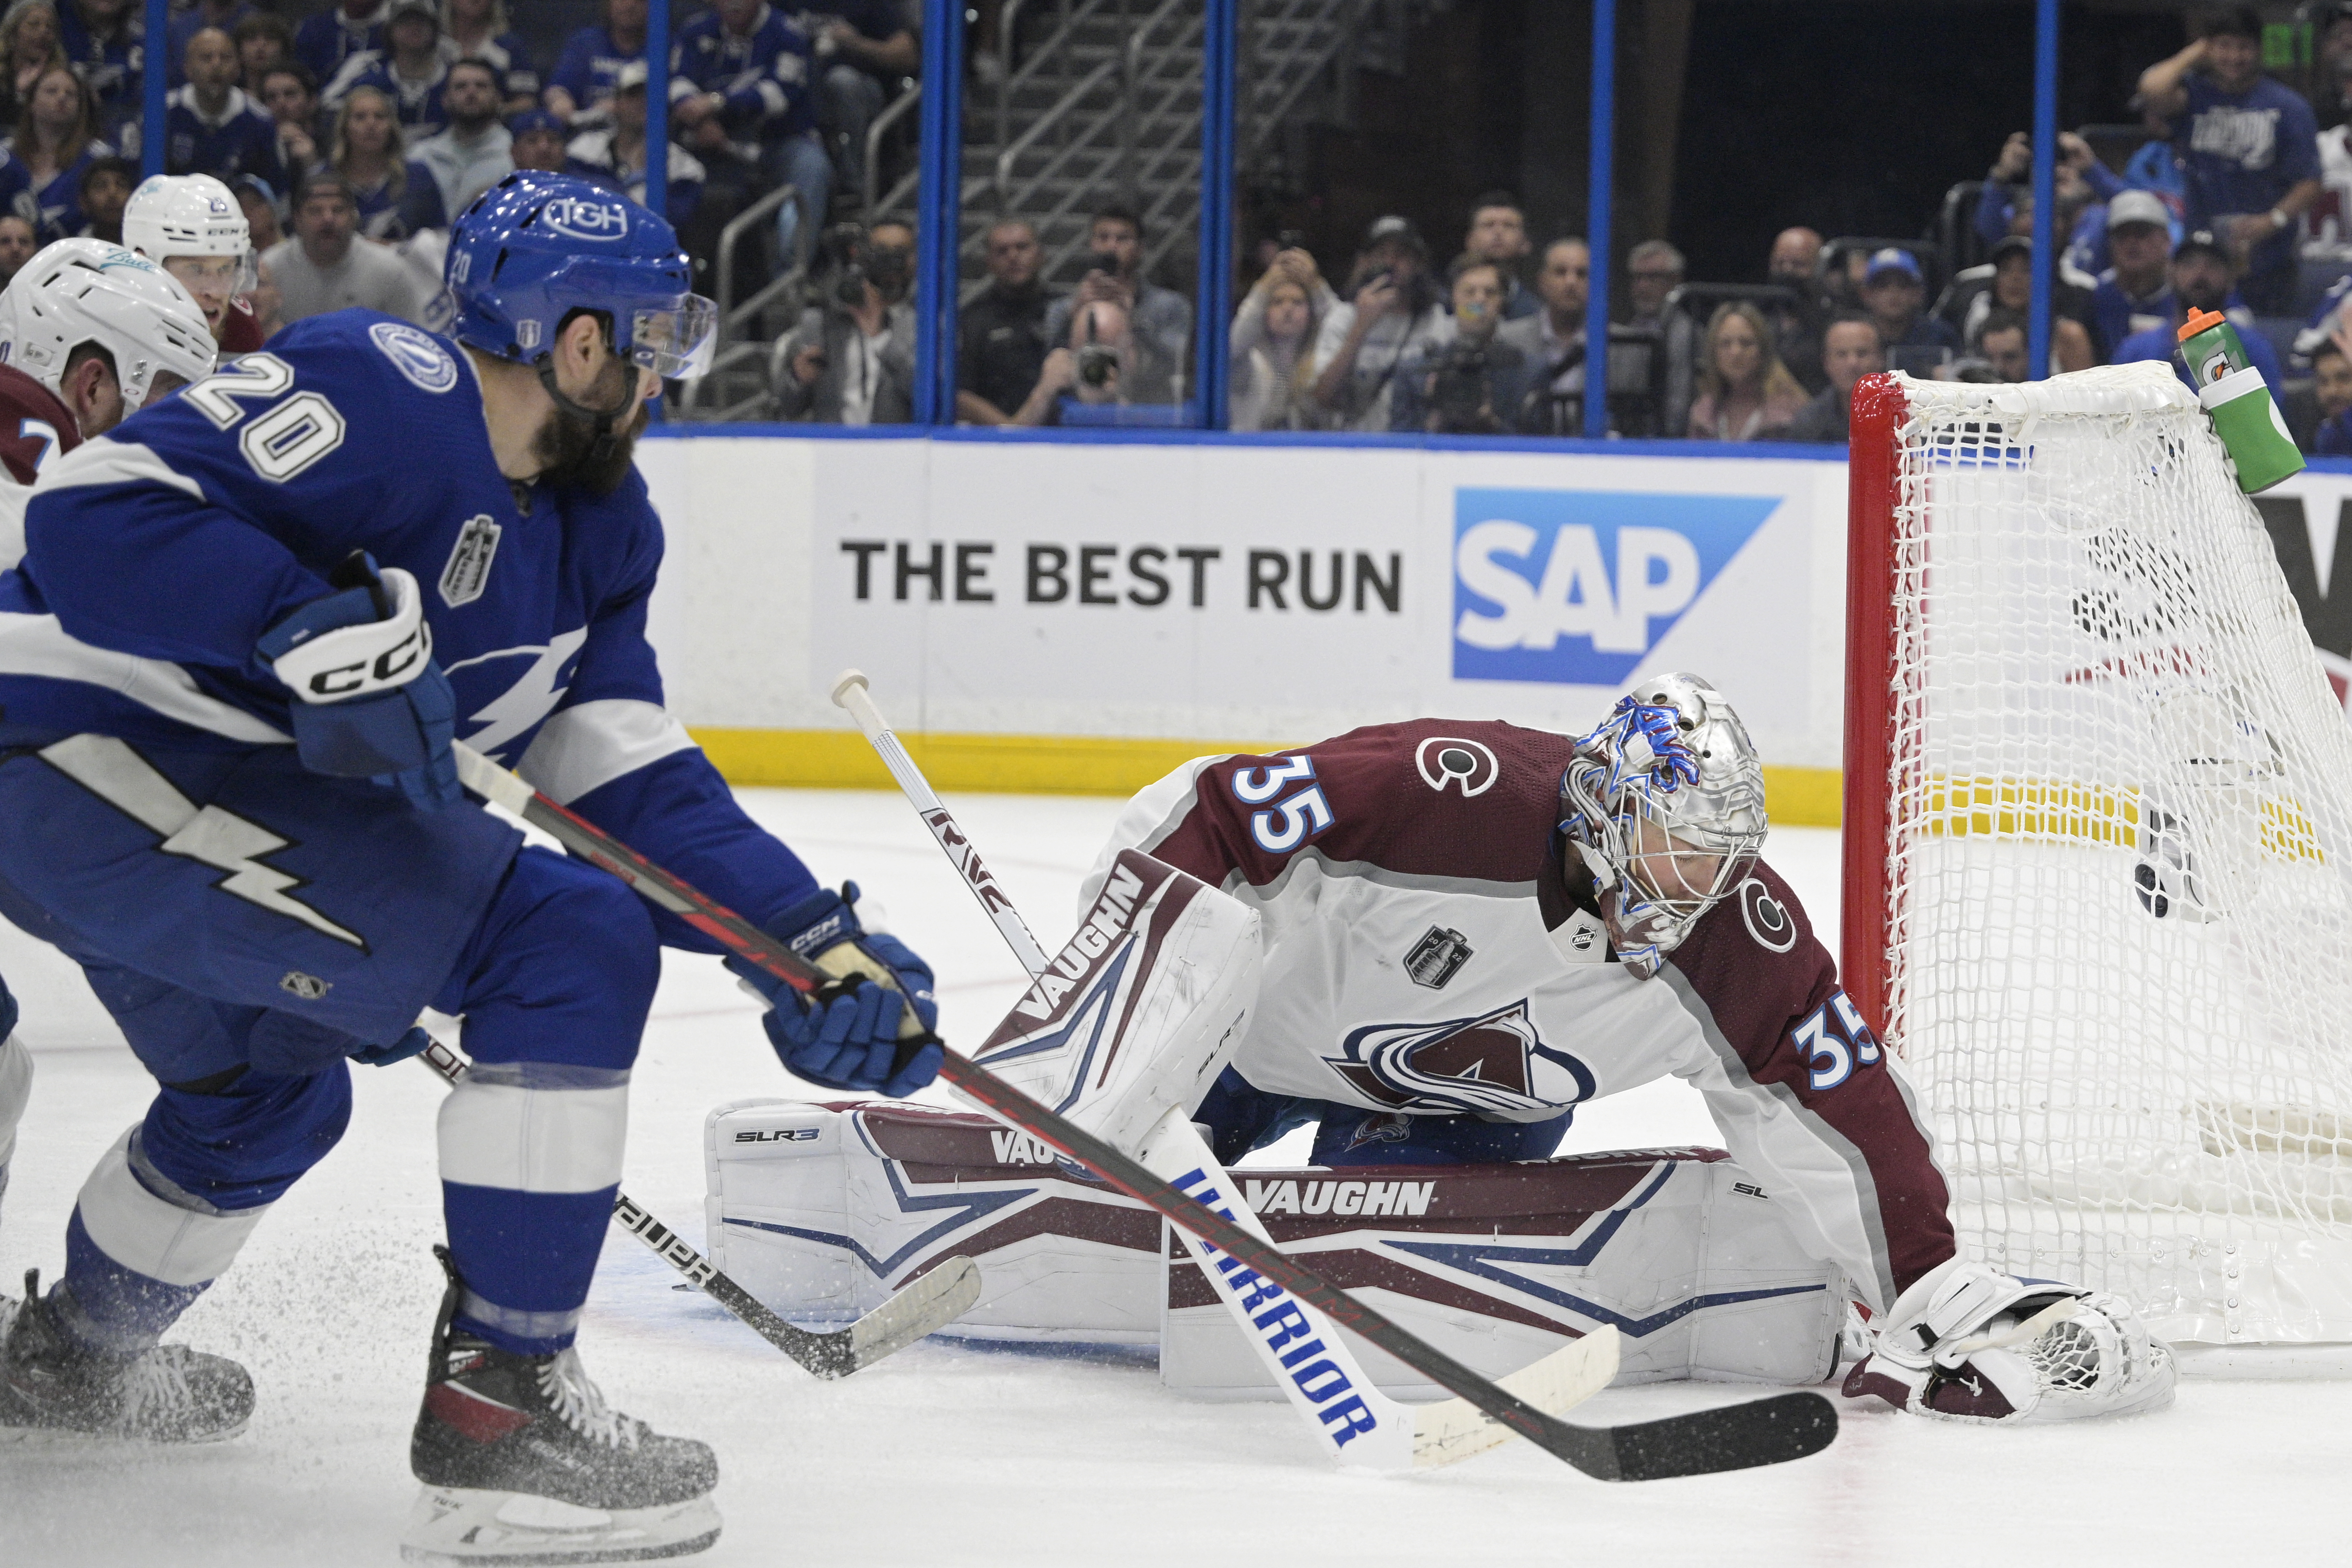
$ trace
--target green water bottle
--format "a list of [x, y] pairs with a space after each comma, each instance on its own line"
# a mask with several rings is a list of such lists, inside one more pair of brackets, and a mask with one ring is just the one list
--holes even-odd
[[2234, 329], [2220, 312], [2193, 310], [2178, 333], [2200, 402], [2233, 462], [2241, 491], [2251, 495], [2267, 489], [2303, 469], [2305, 465], [2258, 370], [2253, 367]]

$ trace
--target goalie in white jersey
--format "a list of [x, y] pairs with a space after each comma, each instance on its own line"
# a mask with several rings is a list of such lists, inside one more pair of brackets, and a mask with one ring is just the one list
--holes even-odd
[[2120, 1300], [2062, 1283], [2018, 1280], [1957, 1256], [1947, 1189], [1906, 1081], [1854, 1006], [1790, 888], [1758, 856], [1767, 831], [1761, 770], [1739, 719], [1709, 682], [1678, 673], [1643, 681], [1593, 733], [1580, 739], [1496, 722], [1430, 720], [1368, 728], [1277, 755], [1200, 758], [1135, 796], [1082, 891], [1088, 909], [1120, 850], [1139, 849], [1248, 904], [1263, 920], [1265, 963], [1258, 1005], [1227, 1067], [1195, 1112], [1223, 1163], [1311, 1120], [1318, 1166], [1542, 1160], [1557, 1148], [1577, 1104], [1674, 1074], [1701, 1089], [1732, 1156], [1765, 1185], [1806, 1252], [1840, 1268], [1876, 1330], [1873, 1353], [1850, 1372], [1844, 1392], [1947, 1418], [2041, 1421], [2159, 1407], [2169, 1400], [2174, 1366]]

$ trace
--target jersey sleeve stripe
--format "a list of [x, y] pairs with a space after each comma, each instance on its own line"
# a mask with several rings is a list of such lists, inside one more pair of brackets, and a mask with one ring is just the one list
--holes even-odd
[[173, 469], [153, 450], [142, 445], [101, 437], [87, 442], [56, 460], [42, 474], [34, 492], [37, 495], [63, 489], [135, 483], [160, 483], [202, 500], [205, 499], [198, 481]]
[[607, 699], [584, 702], [552, 714], [541, 728], [517, 767], [523, 777], [558, 804], [568, 805], [606, 784], [677, 752], [693, 749], [695, 742], [677, 719], [657, 704], [632, 699]]
[[291, 744], [291, 738], [247, 710], [205, 694], [187, 672], [178, 665], [98, 648], [65, 634], [56, 616], [0, 612], [0, 673], [79, 681], [107, 689], [172, 720], [231, 739], [256, 744]]

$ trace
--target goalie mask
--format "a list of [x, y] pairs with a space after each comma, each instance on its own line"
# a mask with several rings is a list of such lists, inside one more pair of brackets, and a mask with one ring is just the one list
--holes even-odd
[[1602, 916], [1621, 961], [1640, 978], [1651, 978], [1705, 912], [1739, 885], [1756, 858], [1768, 828], [1760, 763], [1743, 725], [1725, 698], [1702, 678], [1682, 671], [1646, 679], [1623, 698], [1596, 729], [1580, 740], [1561, 783], [1561, 832], [1577, 848], [1594, 879]]

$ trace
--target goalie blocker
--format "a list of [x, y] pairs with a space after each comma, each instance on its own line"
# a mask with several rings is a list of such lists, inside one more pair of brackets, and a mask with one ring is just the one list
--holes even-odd
[[[1758, 1184], [1717, 1150], [1634, 1152], [1503, 1164], [1235, 1172], [1232, 1186], [1286, 1251], [1486, 1376], [1502, 1376], [1605, 1324], [1622, 1334], [1620, 1384], [1683, 1378], [1799, 1384], [1826, 1380], [1837, 1367], [1847, 1289], [1834, 1267], [1807, 1257]], [[1154, 1212], [1103, 1185], [1040, 1142], [983, 1117], [906, 1106], [758, 1100], [719, 1106], [707, 1119], [708, 1223], [714, 1259], [762, 1301], [796, 1321], [848, 1321], [951, 1255], [971, 1256], [982, 1269], [982, 1297], [951, 1331], [980, 1339], [1161, 1346], [1161, 1381], [1185, 1394], [1221, 1400], [1282, 1396], [1199, 1268]], [[1381, 1393], [1420, 1400], [1444, 1393], [1377, 1349], [1357, 1344], [1363, 1366]]]

